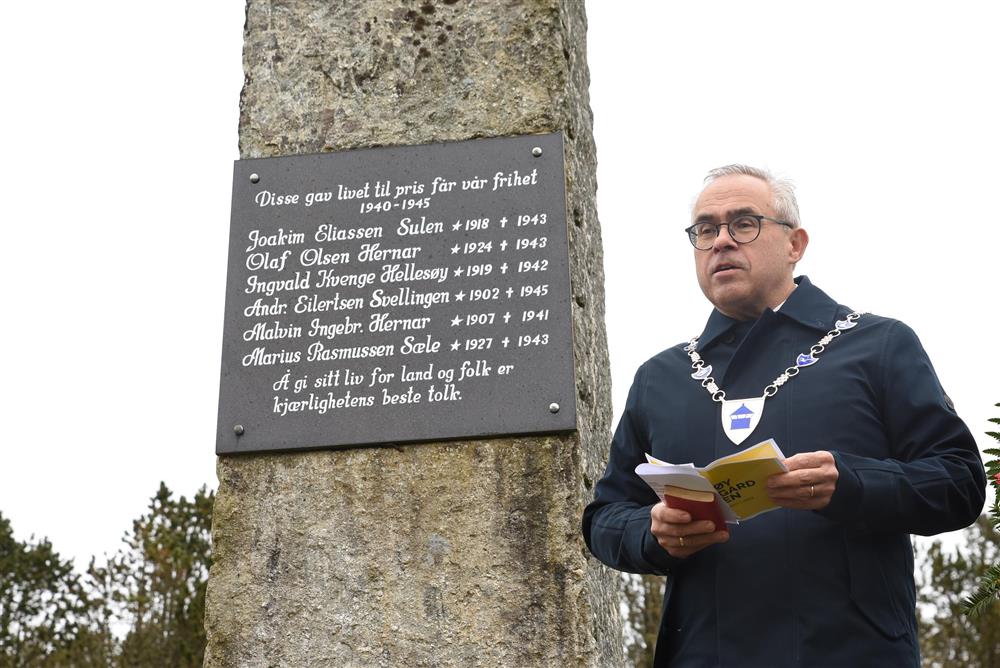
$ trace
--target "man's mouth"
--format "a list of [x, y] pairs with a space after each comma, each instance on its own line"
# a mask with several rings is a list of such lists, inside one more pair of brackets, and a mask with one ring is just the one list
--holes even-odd
[[715, 267], [713, 271], [713, 275], [718, 274], [722, 272], [733, 270], [738, 270], [742, 268], [735, 264], [721, 263]]

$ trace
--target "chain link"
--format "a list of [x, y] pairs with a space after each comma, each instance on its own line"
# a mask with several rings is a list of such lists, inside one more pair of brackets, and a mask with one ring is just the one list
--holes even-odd
[[[845, 331], [854, 327], [856, 323], [865, 312], [859, 312], [855, 311], [847, 315], [843, 321], [838, 320], [836, 325], [845, 322], [850, 324], [829, 331], [815, 344], [810, 348], [809, 355], [813, 361], [805, 365], [795, 365], [787, 368], [770, 384], [764, 388], [763, 393], [765, 397], [773, 397], [781, 386], [797, 375], [804, 366], [808, 366], [818, 361], [818, 356], [823, 353], [828, 345]], [[694, 337], [689, 341], [689, 345], [683, 349], [692, 361], [692, 368], [696, 373], [705, 368], [705, 361], [696, 351], [698, 337]], [[717, 384], [714, 378], [710, 376], [700, 380], [701, 385], [707, 390], [714, 401], [720, 403], [725, 400], [726, 394]]]

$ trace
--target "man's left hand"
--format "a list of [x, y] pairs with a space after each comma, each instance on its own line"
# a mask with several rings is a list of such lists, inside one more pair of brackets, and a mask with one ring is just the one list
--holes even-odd
[[788, 508], [818, 510], [828, 505], [835, 490], [839, 475], [833, 455], [827, 450], [797, 454], [784, 460], [788, 472], [773, 475], [768, 478], [768, 495], [780, 506]]

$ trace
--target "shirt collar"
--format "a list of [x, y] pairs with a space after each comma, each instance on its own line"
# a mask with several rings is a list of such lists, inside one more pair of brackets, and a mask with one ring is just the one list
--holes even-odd
[[[823, 331], [832, 329], [840, 308], [836, 302], [821, 290], [813, 285], [806, 275], [793, 279], [797, 286], [783, 304], [777, 315], [782, 316], [808, 327]], [[714, 308], [699, 339], [697, 350], [701, 351], [710, 346], [720, 337], [728, 332], [740, 322], [723, 314]]]
[[825, 331], [833, 329], [839, 312], [845, 310], [838, 303], [817, 287], [813, 285], [807, 276], [800, 276], [794, 280], [798, 287], [790, 295], [779, 313], [807, 327]]

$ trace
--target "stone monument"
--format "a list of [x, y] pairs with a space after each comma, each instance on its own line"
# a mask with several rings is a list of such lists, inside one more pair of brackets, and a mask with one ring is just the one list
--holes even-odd
[[604, 464], [610, 433], [610, 384], [604, 323], [602, 250], [595, 204], [595, 162], [585, 49], [586, 18], [581, 0], [531, 0], [515, 3], [460, 0], [319, 2], [315, 0], [248, 0], [245, 31], [243, 88], [239, 129], [241, 158], [261, 158], [375, 147], [562, 132], [564, 141], [577, 425], [572, 433], [269, 454], [224, 455], [218, 461], [219, 487], [214, 514], [214, 560], [208, 588], [206, 666], [614, 666], [623, 663], [617, 576], [589, 559], [579, 531], [581, 514]]

